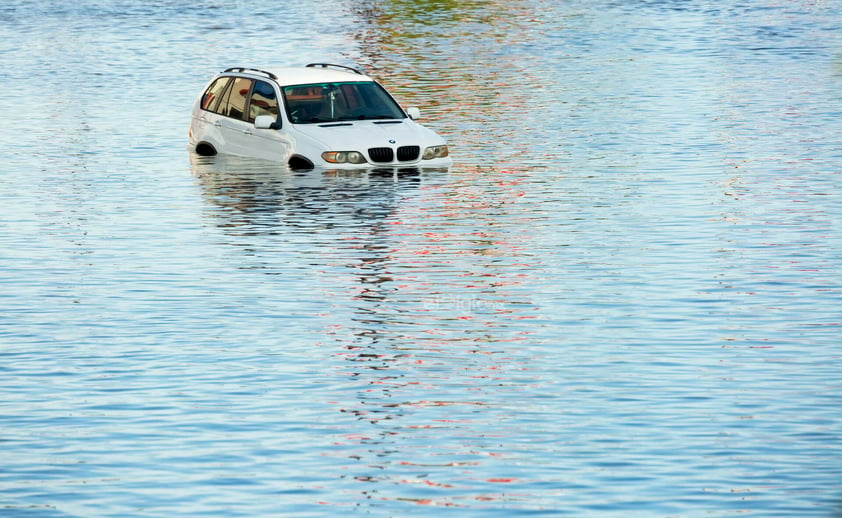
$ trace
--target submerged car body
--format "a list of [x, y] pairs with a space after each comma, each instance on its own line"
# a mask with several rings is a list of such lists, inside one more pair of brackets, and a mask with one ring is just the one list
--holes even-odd
[[444, 138], [415, 121], [420, 114], [417, 108], [403, 109], [378, 82], [352, 68], [324, 63], [315, 63], [299, 68], [260, 69], [229, 68], [214, 77], [194, 104], [189, 132], [189, 147], [200, 155], [232, 154], [288, 163], [294, 169], [326, 168], [335, 169], [378, 167], [447, 167], [452, 161]]

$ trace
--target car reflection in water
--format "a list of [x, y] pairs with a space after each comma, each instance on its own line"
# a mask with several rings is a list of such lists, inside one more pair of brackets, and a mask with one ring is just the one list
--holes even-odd
[[[507, 239], [490, 228], [486, 237], [471, 235], [463, 254], [441, 256], [429, 252], [448, 238], [450, 230], [435, 231], [412, 197], [442, 188], [435, 180], [445, 171], [323, 171], [293, 172], [281, 165], [241, 157], [193, 157], [192, 170], [208, 203], [207, 215], [236, 251], [236, 266], [257, 274], [268, 291], [305, 288], [306, 292], [290, 293], [296, 314], [289, 324], [322, 331], [310, 358], [336, 387], [330, 401], [309, 401], [334, 408], [336, 418], [316, 434], [329, 442], [322, 456], [334, 459], [340, 467], [324, 476], [337, 478], [331, 496], [320, 503], [341, 509], [363, 498], [426, 505], [460, 506], [478, 502], [530, 498], [512, 488], [516, 479], [500, 448], [501, 437], [518, 432], [506, 420], [506, 405], [487, 405], [484, 390], [511, 392], [513, 397], [536, 382], [527, 377], [533, 354], [514, 346], [530, 339], [519, 322], [536, 308], [518, 289], [517, 280], [499, 277], [499, 255], [487, 256], [487, 247], [497, 250]], [[488, 423], [494, 423], [499, 435], [487, 436]], [[466, 268], [453, 279], [448, 272]], [[249, 274], [246, 289], [255, 285]], [[468, 262], [452, 263], [459, 256]], [[432, 499], [429, 490], [441, 492]], [[252, 293], [250, 303], [260, 298]], [[477, 202], [469, 196], [464, 203]]]
[[402, 193], [417, 189], [423, 173], [445, 174], [448, 169], [391, 168], [356, 170], [327, 170], [293, 171], [282, 164], [257, 159], [220, 155], [209, 157], [191, 155], [191, 169], [201, 186], [204, 198], [212, 209], [208, 213], [216, 225], [230, 235], [257, 235], [265, 233], [313, 231], [332, 229], [372, 227], [393, 213]]

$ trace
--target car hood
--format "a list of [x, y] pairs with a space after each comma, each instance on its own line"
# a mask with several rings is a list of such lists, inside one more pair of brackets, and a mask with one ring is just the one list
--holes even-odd
[[368, 121], [354, 121], [314, 124], [299, 124], [295, 126], [297, 132], [306, 136], [324, 146], [324, 150], [343, 151], [363, 151], [372, 147], [388, 147], [418, 145], [422, 147], [443, 144], [443, 140], [436, 133], [409, 119], [403, 119], [399, 121], [386, 120]]

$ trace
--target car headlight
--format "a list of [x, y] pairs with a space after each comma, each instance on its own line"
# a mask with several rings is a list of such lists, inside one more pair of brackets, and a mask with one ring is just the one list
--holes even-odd
[[449, 156], [448, 145], [440, 145], [436, 146], [427, 147], [424, 151], [422, 157], [424, 160], [428, 160], [436, 158], [443, 158]]
[[364, 157], [360, 152], [354, 151], [330, 151], [322, 153], [322, 158], [329, 163], [347, 163], [358, 164], [367, 163]]

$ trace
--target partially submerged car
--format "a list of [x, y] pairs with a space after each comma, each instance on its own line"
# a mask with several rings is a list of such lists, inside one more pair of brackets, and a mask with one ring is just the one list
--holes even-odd
[[420, 115], [418, 108], [403, 109], [379, 83], [353, 68], [327, 63], [313, 63], [300, 68], [257, 69], [249, 68], [228, 68], [213, 78], [194, 104], [189, 132], [189, 147], [199, 155], [232, 154], [288, 163], [292, 169], [310, 169], [316, 167], [335, 169], [379, 167], [446, 167], [452, 164], [447, 145], [443, 138], [415, 121]]

